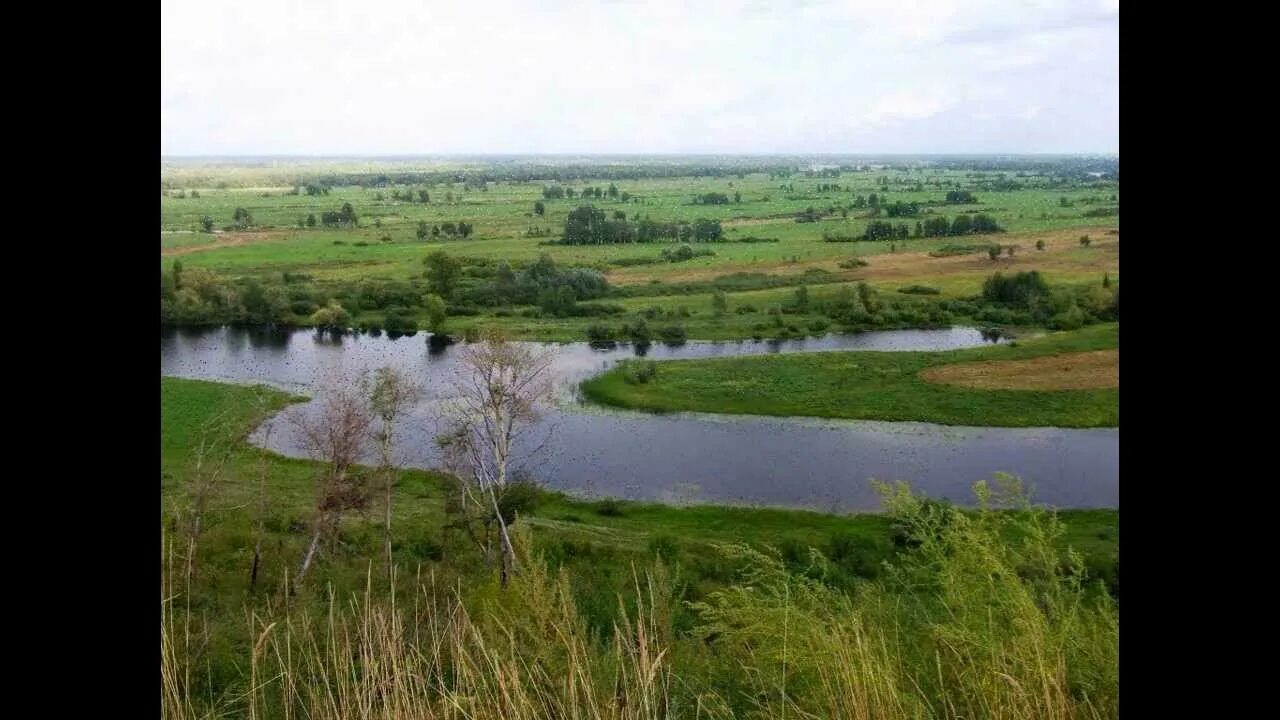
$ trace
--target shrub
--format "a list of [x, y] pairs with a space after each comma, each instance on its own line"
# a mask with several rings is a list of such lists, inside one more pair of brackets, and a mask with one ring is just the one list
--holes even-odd
[[657, 373], [657, 364], [654, 360], [636, 359], [627, 359], [619, 362], [618, 367], [625, 381], [629, 384], [647, 384]]
[[663, 534], [653, 536], [649, 541], [648, 548], [650, 552], [660, 556], [665, 561], [669, 561], [677, 556], [679, 547], [678, 543], [674, 538], [669, 535]]
[[1064, 312], [1059, 313], [1053, 317], [1050, 324], [1054, 329], [1063, 330], [1073, 330], [1078, 329], [1084, 325], [1086, 319], [1084, 313], [1078, 306], [1074, 304]]
[[596, 343], [613, 342], [616, 338], [616, 334], [614, 329], [601, 324], [592, 324], [586, 328], [586, 334], [590, 342]]
[[688, 337], [685, 328], [681, 325], [674, 325], [661, 328], [658, 333], [663, 342], [670, 344], [677, 344], [684, 343]]
[[624, 514], [621, 503], [618, 500], [610, 498], [599, 501], [594, 505], [594, 510], [598, 515], [606, 517], [622, 517]]
[[843, 260], [838, 263], [838, 266], [845, 269], [854, 269], [867, 266], [869, 264], [867, 261], [860, 258], [855, 257], [849, 259]]
[[1010, 276], [1005, 276], [998, 272], [989, 277], [983, 284], [983, 298], [989, 301], [1024, 307], [1028, 306], [1034, 298], [1048, 295], [1049, 291], [1048, 285], [1038, 271], [1020, 272]]
[[910, 285], [898, 289], [898, 292], [904, 294], [927, 295], [936, 295], [940, 293], [939, 289], [928, 286], [920, 285]]
[[639, 345], [648, 345], [651, 341], [651, 335], [649, 329], [643, 320], [639, 320], [635, 325], [624, 324], [621, 329], [621, 334], [627, 337], [633, 342]]
[[388, 310], [385, 316], [385, 321], [383, 327], [390, 333], [415, 333], [418, 329], [417, 321], [407, 308], [396, 307]]

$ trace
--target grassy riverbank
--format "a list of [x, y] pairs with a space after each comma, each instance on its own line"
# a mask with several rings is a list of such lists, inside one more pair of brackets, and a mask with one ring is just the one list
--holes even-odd
[[[1091, 580], [1100, 580], [1117, 598], [1119, 513], [1105, 510], [1061, 512], [1062, 534], [1039, 537], [1049, 517], [1015, 513], [935, 515], [926, 507], [895, 514], [834, 515], [773, 509], [665, 506], [537, 493], [514, 526], [527, 570], [503, 592], [468, 539], [452, 530], [445, 475], [403, 471], [395, 490], [394, 560], [402, 578], [391, 588], [381, 556], [381, 508], [348, 517], [304, 585], [288, 596], [280, 592], [285, 575], [294, 573], [306, 543], [317, 463], [264, 454], [242, 440], [263, 417], [297, 399], [267, 388], [161, 378], [162, 526], [166, 541], [165, 716], [209, 710], [232, 716], [280, 717], [285, 703], [311, 717], [373, 717], [378, 706], [397, 716], [460, 717], [459, 702], [475, 717], [538, 716], [591, 707], [605, 717], [770, 717], [802, 708], [819, 714], [867, 709], [876, 717], [941, 717], [945, 706], [1000, 706], [991, 717], [1046, 717], [1043, 701], [1080, 716], [1114, 716], [1114, 610]], [[225, 441], [230, 453], [205, 521], [191, 585], [181, 579], [183, 510], [189, 508], [197, 451], [202, 442]], [[948, 562], [992, 562], [993, 584], [969, 587], [974, 568], [950, 566], [934, 577], [939, 595], [904, 595], [899, 573], [938, 573], [930, 532], [946, 535]], [[750, 652], [744, 622], [781, 626], [785, 613], [792, 632], [785, 699], [779, 697], [775, 651]], [[1034, 573], [1022, 578], [1023, 562], [1057, 563], [1068, 546], [1081, 554], [1082, 566], [1069, 577], [1091, 579], [1077, 590]], [[948, 653], [935, 632], [966, 632], [984, 646], [979, 665]], [[248, 582], [259, 501], [265, 500], [262, 566], [257, 584]], [[1044, 592], [1056, 601], [1080, 599], [1067, 618], [1042, 614], [1028, 599]], [[1062, 671], [1073, 684], [1046, 697], [1023, 697]], [[1015, 676], [1028, 693], [985, 683], [996, 672]], [[987, 628], [993, 596], [1009, 600], [994, 620], [1007, 629]], [[1039, 667], [1022, 662], [1046, 643], [1049, 655]], [[618, 691], [652, 711], [614, 706]], [[819, 678], [825, 667], [841, 673], [840, 683], [827, 687]], [[862, 659], [846, 653], [859, 641], [876, 650]], [[949, 517], [954, 537], [927, 519]], [[858, 688], [881, 683], [874, 698]], [[770, 553], [758, 557], [736, 544]], [[1049, 555], [1029, 560], [1042, 545]]]
[[1001, 362], [1056, 357], [1063, 367], [1034, 367], [1037, 375], [1060, 373], [1071, 379], [1076, 367], [1087, 367], [1092, 385], [1098, 385], [1096, 363], [1077, 363], [1075, 354], [1118, 348], [1118, 322], [1019, 341], [1016, 346], [996, 346], [944, 352], [830, 352], [657, 362], [655, 375], [645, 382], [629, 382], [626, 368], [617, 368], [583, 383], [583, 393], [595, 402], [627, 408], [661, 412], [681, 411], [929, 422], [951, 425], [1097, 427], [1118, 426], [1118, 375], [1115, 387], [1057, 390], [981, 389], [920, 376], [932, 369], [965, 363], [990, 362], [997, 372], [989, 373], [1014, 385], [1017, 372], [1002, 372]]

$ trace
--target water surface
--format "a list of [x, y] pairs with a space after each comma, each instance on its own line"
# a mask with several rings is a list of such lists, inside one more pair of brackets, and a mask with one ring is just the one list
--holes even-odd
[[[880, 505], [869, 480], [904, 480], [931, 496], [969, 504], [972, 483], [1000, 471], [1018, 475], [1035, 488], [1036, 500], [1060, 507], [1118, 507], [1118, 429], [970, 428], [908, 423], [692, 414], [652, 415], [584, 405], [576, 393], [577, 383], [621, 359], [642, 354], [658, 360], [668, 359], [837, 350], [947, 350], [993, 342], [975, 328], [887, 331], [783, 341], [691, 342], [675, 347], [657, 344], [641, 349], [625, 343], [602, 349], [583, 343], [552, 344], [557, 354], [551, 370], [558, 387], [558, 401], [520, 441], [518, 468], [552, 488], [579, 494], [646, 500], [770, 505], [840, 511], [877, 509]], [[456, 347], [431, 343], [425, 334], [394, 339], [387, 336], [351, 335], [335, 339], [307, 330], [275, 331], [222, 328], [161, 331], [161, 374], [233, 382], [259, 382], [305, 393], [323, 379], [390, 364], [410, 374], [424, 384], [425, 397], [395, 429], [398, 462], [413, 467], [439, 467], [440, 459], [433, 440], [440, 428], [437, 417], [442, 400], [450, 396], [458, 368]], [[268, 447], [290, 457], [306, 454], [291, 425], [276, 416]], [[309, 404], [297, 406], [290, 412], [313, 412]], [[251, 439], [261, 442], [262, 428]]]

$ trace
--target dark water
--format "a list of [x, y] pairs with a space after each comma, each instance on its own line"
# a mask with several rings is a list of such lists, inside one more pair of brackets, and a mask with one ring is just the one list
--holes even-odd
[[[969, 503], [972, 483], [1000, 471], [1019, 475], [1035, 489], [1035, 500], [1060, 507], [1118, 507], [1118, 429], [962, 428], [924, 424], [687, 414], [658, 416], [586, 406], [577, 398], [576, 383], [639, 351], [626, 343], [606, 349], [573, 343], [556, 345], [557, 402], [520, 442], [520, 469], [552, 488], [581, 494], [661, 501], [775, 505], [838, 511], [878, 509], [880, 503], [868, 479], [903, 480], [931, 496]], [[439, 466], [434, 444], [440, 400], [448, 397], [458, 368], [451, 346], [432, 345], [425, 334], [398, 338], [363, 336], [321, 339], [312, 331], [219, 330], [166, 330], [161, 335], [162, 375], [240, 382], [259, 382], [304, 392], [324, 379], [390, 364], [422, 381], [426, 396], [394, 430], [400, 463], [419, 467]], [[677, 348], [656, 344], [645, 351], [647, 358], [666, 359], [827, 350], [946, 350], [992, 342], [973, 327], [939, 330], [888, 331], [790, 341], [690, 342]], [[285, 455], [306, 455], [288, 423], [276, 417], [268, 446]], [[311, 405], [299, 405], [290, 412], [309, 412]]]

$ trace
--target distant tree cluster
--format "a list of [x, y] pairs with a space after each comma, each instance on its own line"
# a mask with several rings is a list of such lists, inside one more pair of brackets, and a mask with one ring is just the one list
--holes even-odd
[[603, 210], [585, 204], [570, 212], [566, 218], [564, 235], [561, 242], [570, 245], [585, 245], [652, 242], [670, 239], [689, 241], [713, 242], [722, 238], [723, 232], [719, 220], [698, 219], [691, 223], [660, 223], [647, 219], [631, 222], [617, 216], [610, 220]]
[[350, 203], [344, 203], [340, 210], [336, 212], [332, 211], [326, 211], [321, 214], [321, 224], [325, 227], [355, 227], [358, 223], [358, 217]]
[[976, 197], [969, 191], [953, 190], [946, 193], [945, 199], [947, 203], [956, 204], [972, 204], [977, 202]]
[[431, 233], [433, 237], [437, 237], [442, 234], [450, 238], [458, 237], [465, 238], [469, 237], [473, 232], [474, 228], [471, 224], [460, 221], [456, 223], [452, 222], [445, 222], [431, 228]]
[[882, 207], [883, 212], [889, 217], [913, 217], [919, 214], [920, 207], [917, 202], [906, 203], [898, 201]]
[[[608, 188], [594, 187], [583, 188], [577, 195], [584, 199], [595, 199], [600, 200], [605, 198], [627, 202], [632, 198], [628, 193], [620, 192], [616, 186], [611, 182]], [[543, 197], [548, 200], [571, 199], [575, 198], [575, 191], [571, 188], [557, 185], [543, 187]]]
[[894, 239], [906, 239], [910, 233], [907, 225], [903, 223], [894, 224], [882, 221], [872, 221], [867, 227], [863, 234], [862, 239], [870, 241]]
[[1004, 232], [1003, 228], [998, 225], [993, 218], [985, 214], [969, 215], [963, 214], [956, 217], [953, 221], [949, 221], [944, 217], [926, 219], [923, 223], [922, 231], [924, 237], [956, 236], [970, 234], [984, 234]]
[[712, 192], [693, 196], [693, 204], [698, 205], [710, 205], [729, 204], [730, 200], [727, 194]]
[[415, 190], [409, 187], [403, 191], [397, 190], [392, 190], [392, 199], [394, 200], [412, 203], [421, 203], [425, 204], [430, 202], [429, 192], [424, 189]]

